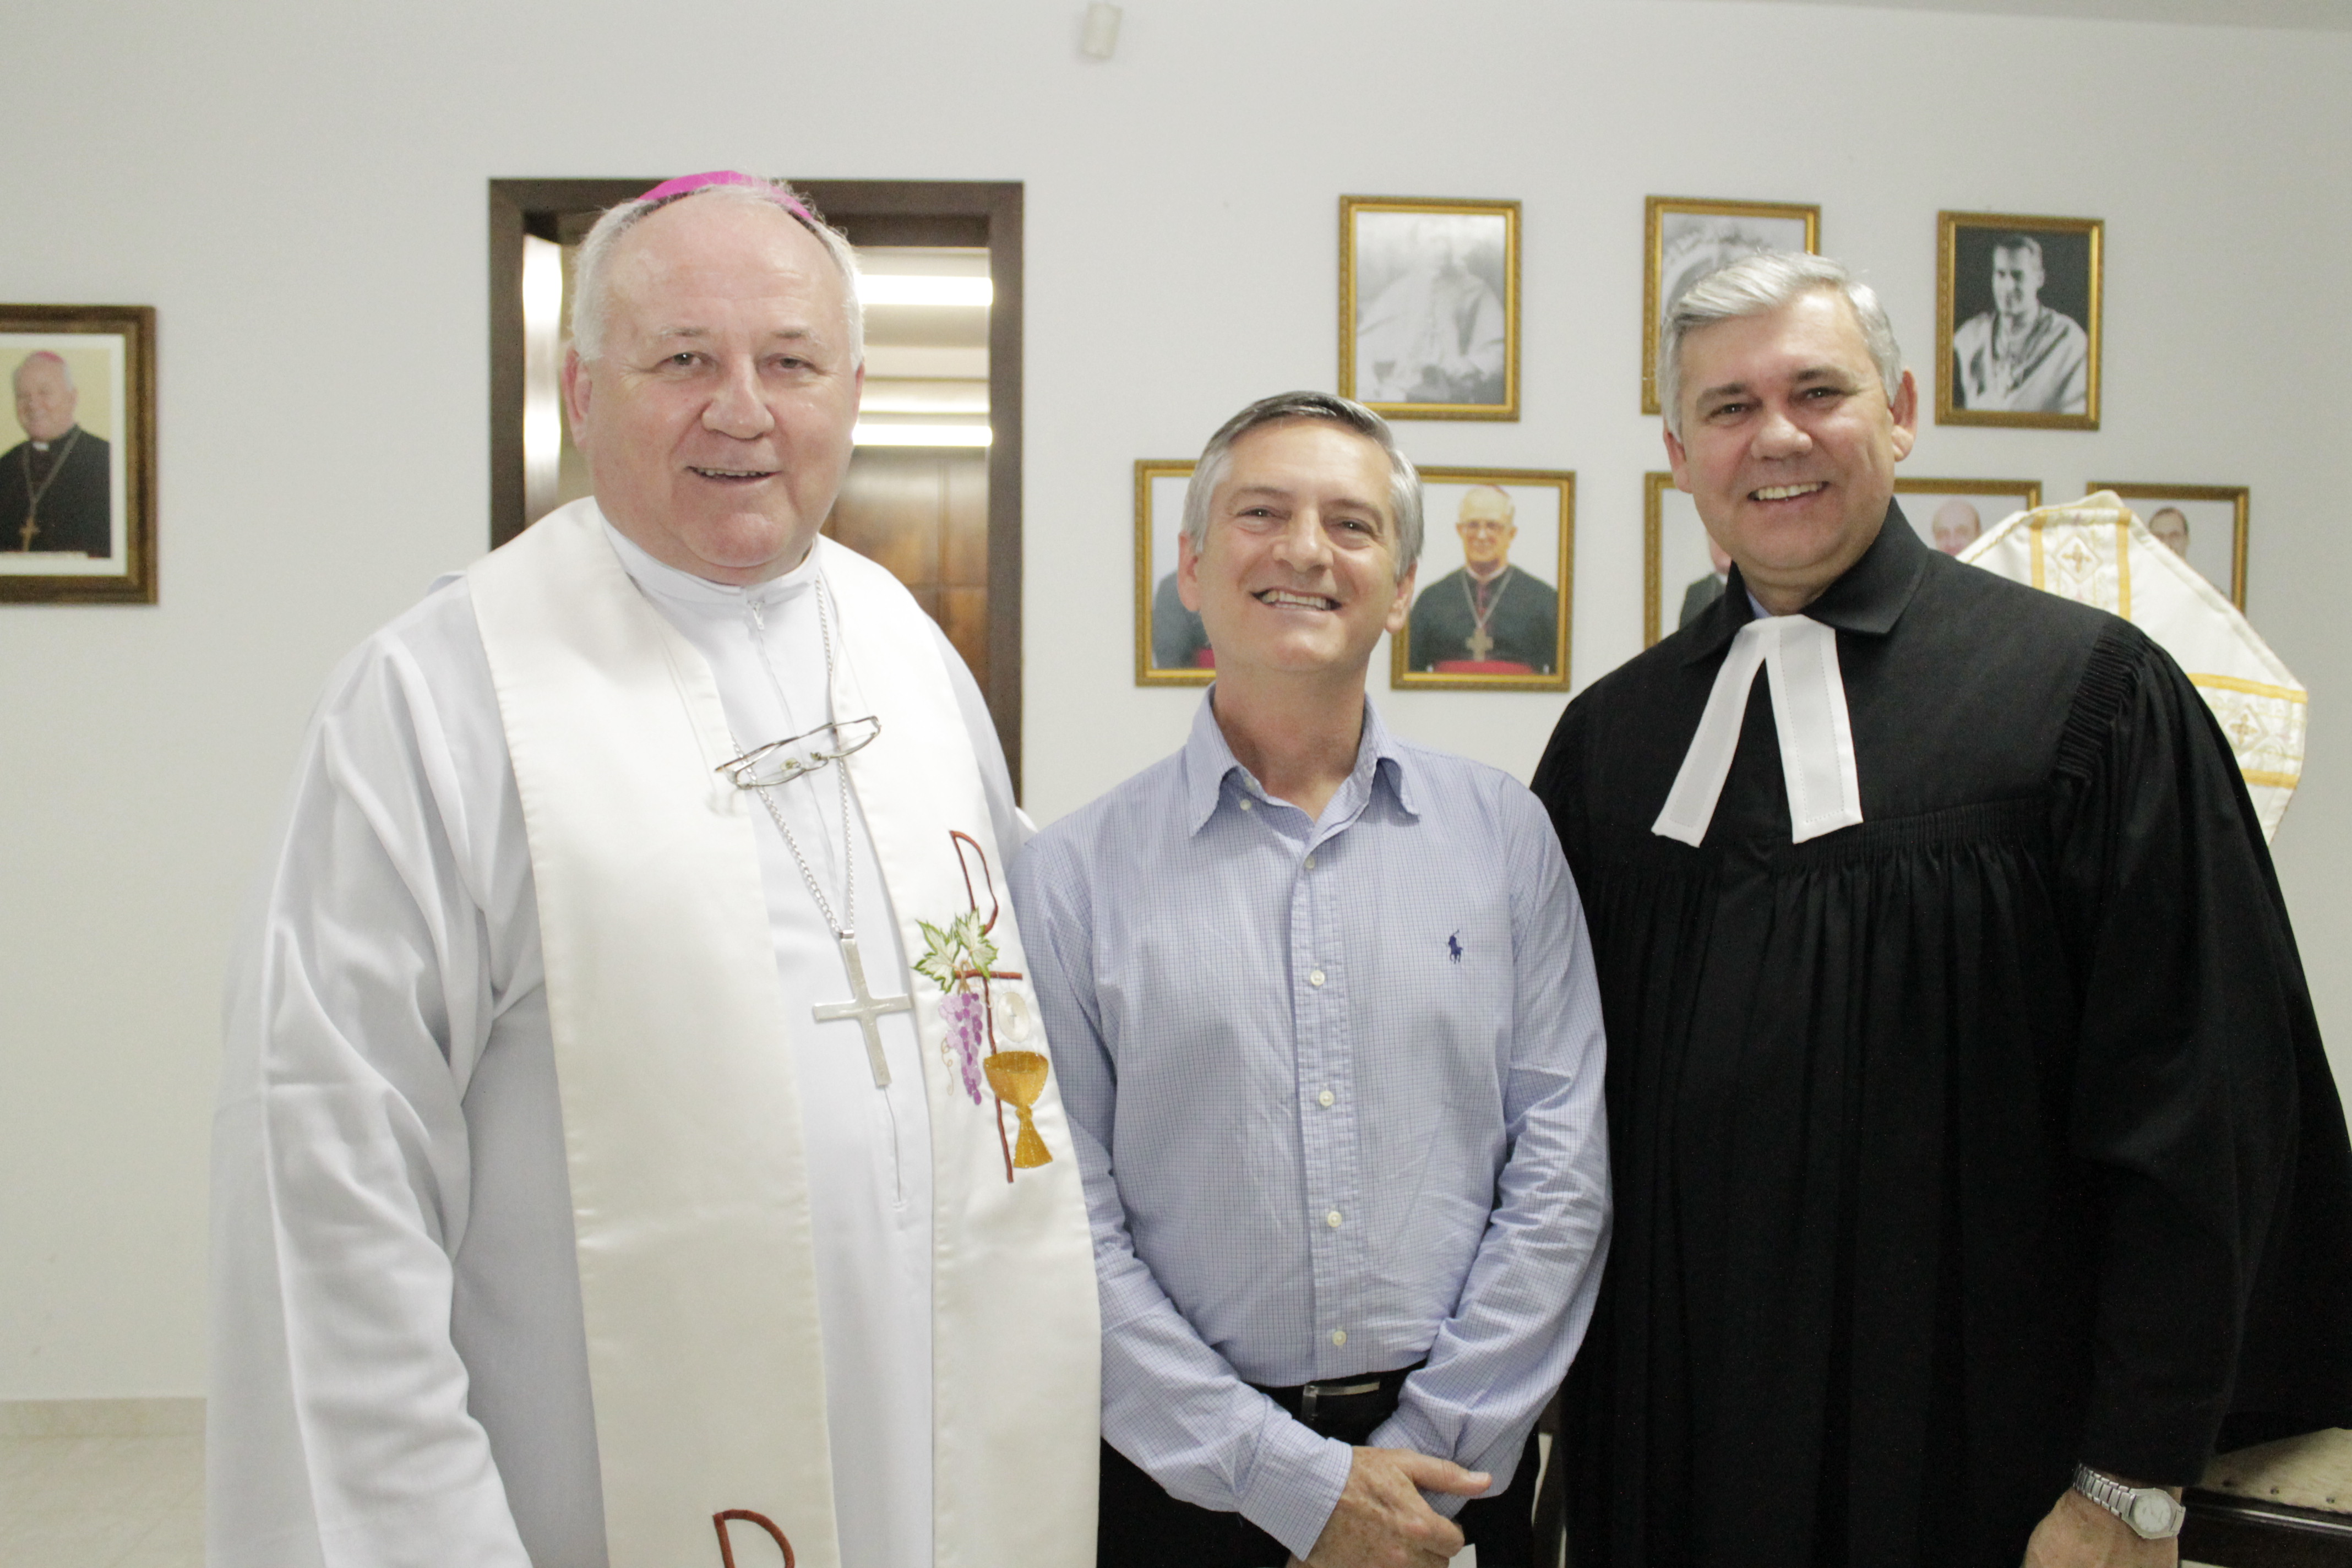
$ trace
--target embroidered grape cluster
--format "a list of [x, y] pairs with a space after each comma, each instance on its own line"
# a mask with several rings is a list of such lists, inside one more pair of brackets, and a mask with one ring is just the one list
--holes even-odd
[[996, 949], [976, 908], [940, 927], [918, 919], [917, 924], [926, 936], [926, 952], [912, 966], [944, 991], [939, 1013], [947, 1031], [940, 1048], [948, 1066], [959, 1069], [966, 1090], [975, 1106], [983, 1103], [982, 1057], [988, 1016], [984, 991], [972, 988], [995, 963]]
[[960, 1068], [964, 1088], [975, 1106], [982, 1103], [981, 1050], [986, 1014], [981, 995], [962, 991], [941, 998], [940, 1012], [947, 1027], [942, 1054], [947, 1055], [946, 1047], [951, 1046], [954, 1053], [950, 1064]]

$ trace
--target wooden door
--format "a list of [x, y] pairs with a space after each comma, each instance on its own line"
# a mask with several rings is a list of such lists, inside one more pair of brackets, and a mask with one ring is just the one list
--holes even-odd
[[856, 453], [824, 532], [887, 568], [943, 628], [984, 692], [990, 690], [988, 454], [977, 448], [861, 447]]

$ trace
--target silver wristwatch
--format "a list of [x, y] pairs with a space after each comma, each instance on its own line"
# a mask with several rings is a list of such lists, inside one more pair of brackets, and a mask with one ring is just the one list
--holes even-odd
[[2117, 1517], [2142, 1539], [2154, 1540], [2177, 1537], [2187, 1517], [2183, 1504], [2165, 1489], [2158, 1487], [2133, 1487], [2101, 1472], [2078, 1465], [2074, 1475], [2073, 1489]]

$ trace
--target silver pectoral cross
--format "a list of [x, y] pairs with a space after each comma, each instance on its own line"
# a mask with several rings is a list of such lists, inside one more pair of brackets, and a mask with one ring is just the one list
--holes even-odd
[[854, 1018], [860, 1024], [877, 1089], [887, 1088], [891, 1081], [877, 1019], [883, 1014], [913, 1011], [913, 1001], [908, 994], [877, 996], [870, 994], [856, 936], [845, 934], [837, 938], [849, 976], [854, 1000], [814, 1005], [811, 1011], [817, 1021], [831, 1021]]

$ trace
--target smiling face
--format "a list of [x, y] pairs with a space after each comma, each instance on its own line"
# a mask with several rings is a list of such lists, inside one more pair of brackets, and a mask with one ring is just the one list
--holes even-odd
[[1683, 437], [1664, 437], [1676, 484], [1692, 495], [1708, 532], [1738, 565], [1749, 588], [1774, 614], [1793, 614], [1842, 574], [1874, 541], [1893, 494], [1894, 466], [1912, 449], [1916, 391], [1906, 370], [1891, 406], [1853, 310], [1842, 294], [1816, 289], [1769, 312], [1717, 321], [1690, 331], [1681, 347]]
[[1512, 505], [1506, 492], [1489, 486], [1478, 486], [1466, 493], [1461, 505], [1457, 525], [1466, 563], [1473, 575], [1483, 579], [1494, 575], [1507, 565], [1509, 547], [1516, 535]]
[[1996, 248], [1993, 253], [1992, 285], [1995, 302], [2000, 313], [2015, 321], [2034, 311], [2044, 277], [2040, 258], [2031, 247], [2021, 247], [2014, 248]]
[[1182, 603], [1200, 615], [1216, 656], [1220, 684], [1273, 674], [1362, 679], [1381, 632], [1397, 633], [1404, 626], [1413, 574], [1396, 577], [1396, 523], [1390, 506], [1390, 460], [1376, 442], [1327, 420], [1300, 417], [1253, 428], [1231, 446], [1224, 475], [1212, 496], [1204, 545], [1196, 551], [1188, 538], [1180, 541], [1178, 580]]
[[60, 439], [74, 425], [79, 395], [70, 383], [64, 364], [52, 357], [27, 357], [14, 375], [16, 421], [31, 440], [46, 443]]
[[593, 363], [567, 359], [563, 386], [576, 440], [588, 458], [597, 502], [614, 526], [660, 561], [716, 583], [764, 582], [799, 565], [834, 502], [849, 458], [863, 374], [845, 339], [845, 281], [815, 238], [780, 208], [688, 197], [655, 212], [620, 237], [612, 258], [603, 356]]

